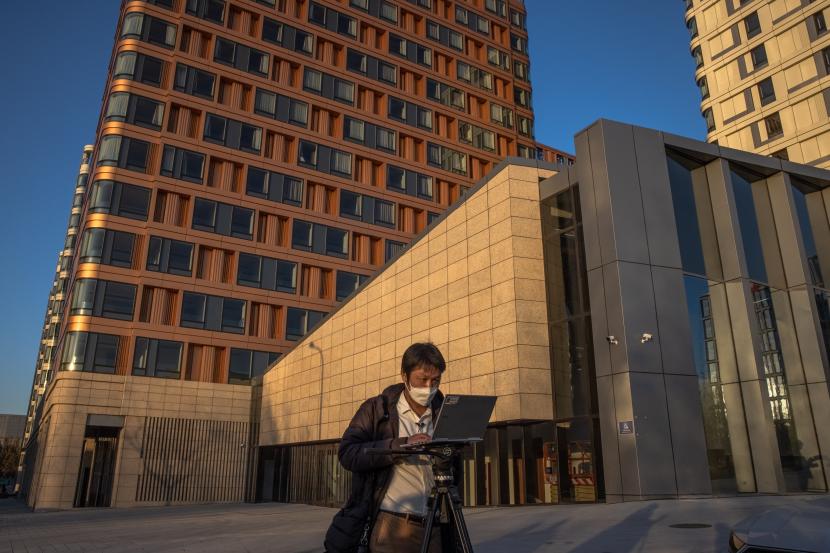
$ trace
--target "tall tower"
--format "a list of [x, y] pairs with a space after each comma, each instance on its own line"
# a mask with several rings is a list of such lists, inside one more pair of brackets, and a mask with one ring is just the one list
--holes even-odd
[[[525, 8], [520, 0], [398, 0], [126, 0], [122, 3], [89, 178], [79, 218], [78, 247], [68, 255], [67, 302], [55, 340], [57, 380], [48, 391], [41, 421], [51, 429], [38, 435], [37, 454], [64, 461], [48, 463], [54, 477], [27, 463], [35, 474], [27, 491], [30, 503], [43, 507], [234, 500], [244, 497], [251, 444], [250, 412], [257, 407], [248, 385], [341, 301], [401, 250], [506, 156], [544, 157], [566, 163], [570, 156], [536, 144], [534, 139]], [[220, 488], [196, 459], [225, 474]], [[48, 437], [75, 431], [58, 444]]]
[[701, 109], [707, 125], [709, 141], [733, 148], [770, 155], [826, 168], [830, 166], [830, 37], [827, 24], [830, 13], [830, 0], [685, 0], [687, 26], [691, 36], [691, 52], [696, 62], [696, 80], [701, 93]]

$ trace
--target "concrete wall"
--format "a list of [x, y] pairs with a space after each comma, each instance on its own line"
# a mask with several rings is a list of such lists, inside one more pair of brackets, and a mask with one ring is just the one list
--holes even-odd
[[263, 379], [260, 446], [340, 438], [360, 403], [400, 380], [400, 358], [412, 342], [430, 340], [440, 348], [449, 364], [441, 384], [443, 392], [499, 395], [492, 421], [552, 418], [545, 284], [540, 222], [539, 181], [555, 173], [532, 166], [508, 165], [471, 190], [467, 200], [459, 205], [360, 290], [266, 373]]
[[37, 438], [37, 464], [27, 500], [31, 508], [72, 508], [76, 487], [88, 415], [111, 415], [123, 417], [123, 427], [120, 433], [111, 506], [124, 506], [227, 501], [244, 501], [253, 435], [250, 427], [253, 389], [248, 386], [226, 385], [143, 377], [129, 377], [77, 372], [59, 372], [46, 394], [43, 420]]

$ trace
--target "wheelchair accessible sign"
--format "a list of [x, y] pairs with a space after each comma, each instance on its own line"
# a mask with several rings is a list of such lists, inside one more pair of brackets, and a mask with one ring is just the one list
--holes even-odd
[[634, 428], [633, 421], [622, 421], [618, 422], [619, 432], [620, 435], [629, 434], [633, 434]]

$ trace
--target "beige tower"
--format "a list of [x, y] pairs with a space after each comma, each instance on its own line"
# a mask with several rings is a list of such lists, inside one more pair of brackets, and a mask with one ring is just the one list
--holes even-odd
[[830, 164], [830, 37], [827, 22], [830, 18], [830, 0], [686, 0], [686, 19], [691, 37], [691, 52], [697, 65], [695, 76], [702, 95], [701, 109], [708, 131], [708, 141], [733, 148], [770, 155], [827, 168]]

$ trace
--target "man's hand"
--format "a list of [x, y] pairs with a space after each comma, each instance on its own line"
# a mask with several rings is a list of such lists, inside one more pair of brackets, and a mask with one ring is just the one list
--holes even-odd
[[408, 437], [406, 443], [408, 445], [415, 445], [419, 444], [424, 443], [431, 440], [431, 437], [427, 434], [419, 433]]

